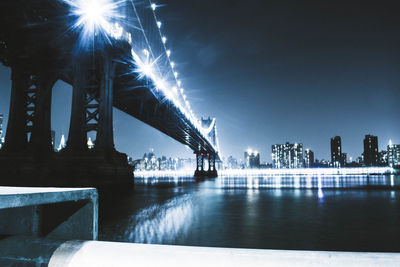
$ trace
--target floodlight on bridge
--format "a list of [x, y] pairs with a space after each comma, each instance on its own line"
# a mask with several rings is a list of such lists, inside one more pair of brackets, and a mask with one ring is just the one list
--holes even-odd
[[134, 72], [139, 74], [138, 79], [142, 79], [146, 77], [153, 80], [155, 83], [157, 79], [154, 74], [154, 67], [152, 67], [156, 64], [157, 60], [157, 59], [153, 61], [150, 61], [149, 54], [148, 50], [144, 49], [143, 52], [145, 54], [145, 58], [143, 60], [132, 48], [131, 52], [134, 62], [133, 62], [136, 68], [135, 68]]
[[99, 0], [62, 0], [66, 3], [71, 7], [71, 11], [74, 16], [77, 16], [77, 20], [75, 22], [72, 27], [73, 29], [80, 28], [83, 30], [82, 35], [83, 38], [91, 38], [98, 34], [103, 34], [104, 36], [113, 35], [116, 31], [120, 33], [119, 35], [122, 35], [122, 27], [117, 24], [117, 27], [112, 21], [121, 17], [118, 12], [118, 7], [125, 1]]

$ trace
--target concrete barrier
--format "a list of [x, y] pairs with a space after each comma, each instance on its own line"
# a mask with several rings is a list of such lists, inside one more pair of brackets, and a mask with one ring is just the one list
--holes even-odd
[[400, 266], [400, 253], [373, 253], [351, 252], [305, 251], [245, 249], [197, 247], [122, 243], [114, 242], [86, 241], [57, 241], [46, 239], [37, 239], [22, 237], [11, 237], [0, 241], [0, 266], [9, 266], [3, 263], [11, 262], [24, 263], [19, 266], [81, 267], [79, 266], [94, 267], [111, 266], [115, 267], [126, 266], [167, 267], [171, 266], [178, 267], [182, 266], [205, 267], [234, 267], [283, 266], [308, 266], [377, 266], [381, 267]]
[[0, 187], [0, 236], [23, 235], [35, 237], [44, 237], [58, 239], [75, 239], [96, 240], [98, 233], [98, 197], [96, 189], [90, 188], [38, 188], [16, 187]]

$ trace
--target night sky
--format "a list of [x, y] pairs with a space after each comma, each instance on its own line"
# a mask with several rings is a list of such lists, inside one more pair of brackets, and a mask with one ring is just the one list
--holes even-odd
[[[400, 21], [398, 1], [334, 1], [320, 0], [316, 1], [220, 0], [164, 0], [157, 13], [162, 21], [177, 67], [194, 111], [199, 116], [216, 116], [221, 150], [224, 157], [231, 155], [241, 159], [245, 150], [250, 147], [260, 151], [262, 161], [271, 162], [271, 144], [288, 142], [302, 142], [304, 147], [312, 149], [318, 159], [330, 159], [330, 138], [336, 135], [342, 136], [343, 151], [354, 159], [362, 153], [362, 141], [365, 134], [378, 135], [380, 149], [385, 149], [390, 138], [395, 143], [400, 143]], [[188, 157], [193, 154], [186, 147], [152, 128], [120, 112], [115, 110], [115, 141], [117, 149], [139, 159], [150, 148], [154, 148], [157, 155]], [[57, 131], [57, 143], [61, 133], [68, 134], [70, 106], [72, 94], [71, 87], [59, 82], [54, 89], [52, 127]], [[0, 113], [8, 113], [10, 89], [10, 69], [0, 66]]]

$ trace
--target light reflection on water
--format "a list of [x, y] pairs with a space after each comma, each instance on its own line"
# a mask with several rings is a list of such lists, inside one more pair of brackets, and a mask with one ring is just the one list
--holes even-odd
[[162, 176], [160, 177], [135, 177], [135, 184], [144, 185], [170, 185], [177, 186], [185, 184], [191, 184], [197, 181], [195, 178], [190, 176], [184, 176], [180, 177], [176, 176], [168, 176], [164, 177]]
[[[364, 175], [354, 175], [350, 176], [340, 175], [325, 176], [317, 175], [314, 176], [310, 175], [282, 176], [276, 175], [250, 175], [248, 176], [221, 176], [217, 178], [215, 184], [218, 188], [225, 189], [260, 189], [264, 188], [289, 189], [318, 189], [341, 188], [372, 188], [377, 187], [392, 188], [396, 188], [400, 186], [400, 181], [396, 175], [372, 175], [368, 176]], [[192, 177], [135, 177], [135, 183], [141, 185], [152, 185], [156, 186], [161, 185], [182, 185], [199, 181]]]
[[399, 179], [395, 179], [393, 175], [387, 176], [383, 175], [371, 176], [360, 175], [350, 176], [345, 176], [337, 175], [335, 176], [257, 176], [237, 177], [227, 176], [220, 177], [220, 186], [223, 188], [238, 188], [249, 189], [253, 188], [257, 189], [266, 188], [274, 188], [301, 189], [305, 188], [312, 189], [345, 188], [383, 187], [398, 187], [400, 183]]
[[177, 236], [183, 237], [185, 236], [191, 221], [193, 215], [192, 208], [192, 197], [188, 195], [184, 195], [182, 196], [176, 197], [168, 201], [161, 205], [156, 204], [141, 210], [129, 219], [128, 226], [123, 235], [123, 240], [136, 243], [163, 243], [174, 242]]
[[[334, 175], [317, 175], [296, 175], [292, 176], [276, 175], [220, 176], [214, 179], [196, 179], [191, 176], [135, 177], [135, 190], [133, 194], [121, 200], [119, 204], [113, 203], [105, 212], [109, 214], [109, 220], [104, 220], [100, 225], [100, 239], [129, 242], [182, 245], [293, 249], [368, 251], [400, 251], [399, 238], [400, 209], [398, 204], [400, 200], [400, 175], [356, 175], [352, 176]], [[112, 218], [118, 213], [118, 218]]]

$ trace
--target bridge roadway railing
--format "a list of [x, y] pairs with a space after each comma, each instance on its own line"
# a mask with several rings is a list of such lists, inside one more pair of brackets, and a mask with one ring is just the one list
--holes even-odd
[[[0, 266], [66, 266], [70, 267], [81, 266], [89, 267], [110, 266], [158, 266], [199, 266], [218, 267], [227, 266], [231, 267], [242, 266], [353, 266], [400, 266], [400, 253], [380, 253], [282, 250], [219, 248], [139, 244], [95, 241], [97, 237], [97, 194], [95, 189], [20, 188], [14, 187], [0, 187]], [[51, 225], [56, 229], [49, 235], [44, 235], [43, 229]], [[45, 217], [43, 211], [53, 207], [62, 212], [49, 213]], [[71, 204], [78, 204], [78, 208], [71, 209]], [[31, 210], [39, 213], [35, 216], [31, 216]], [[32, 229], [42, 229], [42, 231], [32, 231]], [[82, 239], [68, 241], [66, 239]], [[53, 224], [57, 221], [59, 225]]]

